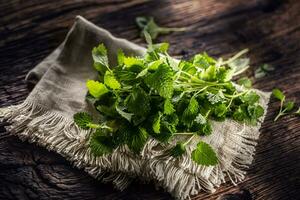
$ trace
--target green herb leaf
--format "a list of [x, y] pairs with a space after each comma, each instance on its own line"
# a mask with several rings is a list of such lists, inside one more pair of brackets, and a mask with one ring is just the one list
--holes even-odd
[[191, 126], [193, 121], [196, 117], [199, 111], [199, 104], [195, 97], [192, 97], [189, 102], [188, 106], [184, 111], [182, 116], [182, 120], [181, 120], [183, 124], [185, 124], [187, 126]]
[[164, 114], [170, 115], [171, 114], [175, 112], [174, 106], [173, 105], [170, 99], [166, 99], [164, 103]]
[[114, 76], [113, 72], [109, 71], [106, 71], [105, 75], [104, 76], [104, 84], [112, 89], [119, 89], [121, 88], [121, 84], [118, 82]]
[[92, 56], [94, 61], [94, 65], [95, 69], [101, 73], [102, 74], [104, 74], [107, 69], [109, 69], [108, 59], [107, 54], [107, 50], [104, 44], [99, 44], [99, 46], [98, 47], [94, 47], [92, 51]]
[[198, 164], [206, 166], [213, 166], [217, 164], [218, 163], [218, 159], [215, 152], [214, 151], [209, 144], [206, 143], [202, 141], [197, 144], [197, 148], [192, 152], [192, 157], [193, 161], [194, 161]]
[[272, 90], [272, 93], [274, 97], [281, 101], [284, 101], [285, 97], [285, 96], [282, 92], [282, 91], [276, 88]]
[[89, 92], [93, 97], [98, 98], [102, 96], [104, 94], [108, 92], [109, 92], [109, 91], [104, 84], [97, 81], [92, 80], [88, 80], [86, 84], [87, 87]]
[[252, 105], [259, 101], [260, 97], [261, 96], [257, 95], [254, 91], [250, 91], [252, 92], [249, 92], [241, 96], [240, 98], [242, 101], [242, 102]]
[[161, 119], [162, 115], [159, 111], [159, 113], [155, 115], [155, 117], [153, 121], [152, 130], [153, 128], [154, 133], [160, 133], [161, 123]]
[[263, 65], [256, 69], [255, 72], [255, 78], [261, 78], [265, 77], [268, 73], [274, 70], [275, 70], [275, 68], [267, 64], [263, 64]]
[[242, 77], [244, 78], [241, 78], [238, 80], [238, 84], [244, 86], [246, 88], [251, 88], [252, 87], [252, 83], [250, 79], [246, 77]]
[[161, 27], [156, 24], [153, 18], [154, 17], [137, 17], [136, 19], [136, 23], [141, 30], [141, 36], [144, 37], [144, 33], [146, 32], [149, 33], [149, 34], [153, 40], [157, 38], [160, 34], [167, 34], [171, 32], [180, 31], [184, 31], [187, 29], [185, 28], [173, 28]]
[[96, 156], [100, 156], [111, 153], [113, 152], [115, 145], [113, 139], [113, 137], [109, 136], [108, 136], [103, 132], [104, 131], [100, 129], [93, 133], [90, 139], [89, 145], [91, 149], [91, 152]]
[[81, 112], [74, 114], [73, 118], [75, 123], [81, 128], [84, 129], [90, 129], [89, 124], [92, 123], [92, 116], [89, 114], [84, 112]]
[[286, 112], [287, 112], [291, 111], [294, 107], [294, 102], [293, 101], [289, 101], [285, 103], [284, 106]]
[[145, 116], [149, 113], [150, 109], [150, 101], [149, 97], [145, 91], [141, 87], [137, 86], [133, 88], [132, 92], [127, 98], [125, 103], [126, 103], [128, 110], [136, 115], [141, 116]]
[[178, 157], [182, 155], [186, 152], [185, 145], [183, 143], [179, 142], [170, 150], [170, 155], [174, 157]]
[[128, 135], [128, 139], [127, 144], [130, 149], [135, 153], [138, 154], [144, 146], [148, 138], [148, 134], [146, 130], [147, 129], [145, 129], [141, 127], [136, 128], [138, 129], [133, 129], [133, 131]]
[[170, 67], [164, 64], [161, 64], [154, 73], [148, 75], [144, 80], [145, 82], [149, 87], [154, 89], [158, 91], [159, 95], [167, 99], [172, 97], [174, 89], [173, 86], [173, 73]]

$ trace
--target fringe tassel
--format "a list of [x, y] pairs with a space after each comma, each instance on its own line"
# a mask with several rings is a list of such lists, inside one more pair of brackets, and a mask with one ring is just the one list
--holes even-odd
[[[9, 122], [11, 125], [5, 127], [11, 134], [16, 135], [21, 139], [37, 144], [46, 148], [50, 151], [55, 151], [70, 161], [75, 166], [78, 168], [82, 168], [92, 176], [105, 182], [111, 181], [119, 190], [124, 190], [131, 181], [127, 175], [136, 176], [140, 171], [141, 159], [135, 159], [135, 156], [129, 152], [126, 148], [120, 148], [110, 155], [99, 157], [93, 156], [88, 146], [88, 141], [91, 131], [78, 128], [73, 121], [66, 118], [59, 113], [46, 111], [42, 106], [31, 101], [25, 100], [23, 103], [18, 105], [0, 109], [0, 119]], [[108, 171], [113, 173], [107, 173]]]

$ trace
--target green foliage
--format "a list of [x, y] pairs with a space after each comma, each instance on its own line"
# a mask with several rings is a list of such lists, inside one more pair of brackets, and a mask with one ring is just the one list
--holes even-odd
[[92, 116], [89, 114], [84, 112], [81, 112], [74, 114], [73, 118], [75, 123], [81, 128], [86, 129], [90, 129], [89, 124], [92, 123]]
[[171, 114], [175, 112], [174, 106], [171, 101], [170, 99], [166, 99], [164, 103], [164, 114], [170, 115]]
[[[169, 151], [170, 155], [177, 157], [181, 156], [186, 150], [186, 145], [196, 137], [208, 136], [213, 133], [212, 120], [222, 121], [228, 118], [254, 126], [265, 112], [259, 103], [259, 96], [247, 87], [238, 90], [231, 80], [236, 73], [240, 73], [248, 67], [249, 59], [239, 58], [247, 51], [242, 51], [228, 60], [216, 59], [204, 53], [197, 54], [189, 61], [177, 61], [168, 55], [167, 51], [169, 47], [168, 43], [152, 44], [151, 35], [145, 34], [149, 46], [145, 55], [136, 57], [126, 56], [120, 49], [117, 56], [118, 66], [109, 66], [106, 48], [101, 44], [93, 49], [94, 65], [98, 71], [98, 80], [87, 80], [88, 93], [86, 98], [96, 109], [101, 115], [101, 122], [94, 122], [91, 116], [87, 113], [78, 113], [74, 115], [74, 121], [80, 128], [94, 130], [90, 137], [90, 149], [97, 156], [108, 154], [114, 151], [119, 146], [126, 145], [134, 154], [139, 154], [150, 136], [161, 143], [171, 143], [176, 135], [187, 135], [191, 137], [184, 137]], [[201, 141], [192, 155], [192, 159], [197, 163], [203, 165], [217, 165], [217, 158], [211, 146]], [[285, 113], [293, 108], [292, 102], [282, 104]]]
[[258, 68], [255, 70], [255, 78], [262, 78], [266, 76], [266, 75], [275, 70], [275, 68], [267, 64], [264, 64], [262, 65]]
[[281, 101], [284, 101], [285, 100], [285, 96], [282, 91], [277, 88], [276, 88], [272, 90], [272, 95], [277, 99]]
[[165, 64], [161, 64], [154, 73], [149, 74], [144, 80], [147, 85], [152, 89], [155, 89], [158, 93], [161, 96], [165, 98], [171, 98], [173, 94], [173, 72], [171, 68], [167, 65]]
[[107, 54], [107, 50], [104, 44], [99, 44], [98, 47], [94, 47], [92, 51], [92, 56], [94, 61], [94, 65], [95, 69], [101, 73], [103, 75], [108, 68], [109, 70], [109, 66]]
[[113, 137], [106, 135], [102, 129], [98, 129], [95, 133], [94, 132], [90, 138], [89, 145], [91, 149], [91, 152], [96, 156], [101, 156], [107, 154], [112, 153], [113, 150], [115, 146], [113, 139]]
[[197, 144], [197, 148], [192, 152], [192, 157], [193, 161], [200, 165], [208, 166], [212, 166], [217, 164], [218, 163], [218, 159], [215, 152], [214, 151], [210, 145], [202, 141]]
[[246, 77], [242, 77], [244, 78], [241, 78], [238, 80], [238, 84], [244, 86], [246, 88], [251, 88], [252, 87], [252, 83], [250, 79]]
[[141, 29], [141, 37], [144, 37], [146, 31], [146, 33], [148, 33], [153, 40], [157, 38], [160, 34], [167, 34], [171, 32], [181, 31], [185, 31], [187, 29], [185, 28], [172, 28], [162, 27], [156, 24], [156, 23], [153, 18], [154, 17], [138, 17], [136, 18], [136, 22], [137, 26]]
[[[272, 92], [273, 97], [280, 101], [280, 107], [279, 111], [277, 115], [274, 119], [274, 121], [276, 121], [281, 117], [288, 114], [293, 110], [294, 106], [294, 102], [292, 101], [286, 101], [286, 97], [283, 92], [279, 89], [275, 88]], [[296, 113], [297, 114], [298, 110]]]
[[88, 80], [86, 84], [87, 87], [89, 92], [93, 97], [98, 98], [99, 98], [106, 93], [109, 92], [109, 91], [105, 85], [104, 84], [97, 81], [92, 80]]
[[174, 157], [178, 157], [182, 155], [186, 152], [185, 145], [181, 142], [177, 143], [170, 151], [170, 155]]
[[108, 71], [107, 70], [104, 76], [104, 84], [110, 88], [116, 90], [114, 89], [119, 89], [121, 88], [121, 84], [117, 81], [113, 73], [114, 72]]

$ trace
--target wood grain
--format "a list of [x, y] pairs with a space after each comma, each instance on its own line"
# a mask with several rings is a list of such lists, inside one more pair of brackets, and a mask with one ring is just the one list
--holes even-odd
[[[27, 72], [37, 64], [61, 42], [73, 22], [76, 15], [82, 15], [98, 25], [107, 29], [117, 36], [126, 38], [144, 46], [134, 23], [134, 17], [144, 15], [154, 16], [159, 23], [166, 26], [182, 26], [191, 27], [191, 31], [172, 34], [160, 37], [157, 41], [167, 41], [171, 43], [171, 55], [187, 57], [203, 50], [214, 56], [227, 56], [244, 48], [249, 48], [253, 66], [257, 66], [263, 63], [268, 63], [277, 68], [273, 73], [262, 79], [254, 80], [254, 87], [268, 91], [275, 87], [283, 88], [288, 98], [300, 103], [300, 2], [296, 0], [251, 0], [247, 1], [239, 0], [196, 0], [184, 1], [176, 0], [162, 1], [118, 0], [88, 1], [74, 0], [55, 1], [47, 0], [12, 0], [0, 2], [0, 107], [21, 103], [29, 93], [24, 78]], [[4, 131], [4, 124], [0, 124], [0, 199], [10, 200], [21, 199], [68, 199], [72, 200], [91, 199], [134, 199], [173, 199], [161, 189], [156, 190], [152, 184], [133, 183], [127, 190], [120, 192], [113, 189], [112, 185], [99, 183], [80, 170], [75, 169], [59, 155], [34, 145], [23, 142]], [[300, 119], [294, 116], [286, 116], [276, 123], [272, 121], [278, 108], [278, 102], [271, 100], [266, 121], [263, 125], [255, 159], [249, 170], [245, 180], [237, 186], [226, 184], [219, 188], [215, 194], [202, 193], [192, 199], [238, 199], [281, 200], [300, 199]], [[253, 76], [254, 67], [247, 72], [247, 76]]]

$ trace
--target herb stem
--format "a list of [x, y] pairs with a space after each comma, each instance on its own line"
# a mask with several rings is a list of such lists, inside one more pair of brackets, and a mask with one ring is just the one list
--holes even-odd
[[197, 134], [193, 134], [183, 145], [185, 146], [192, 141], [192, 140], [196, 135]]
[[172, 135], [194, 135], [194, 133], [192, 132], [181, 132], [183, 133], [177, 132], [179, 133], [175, 133]]

